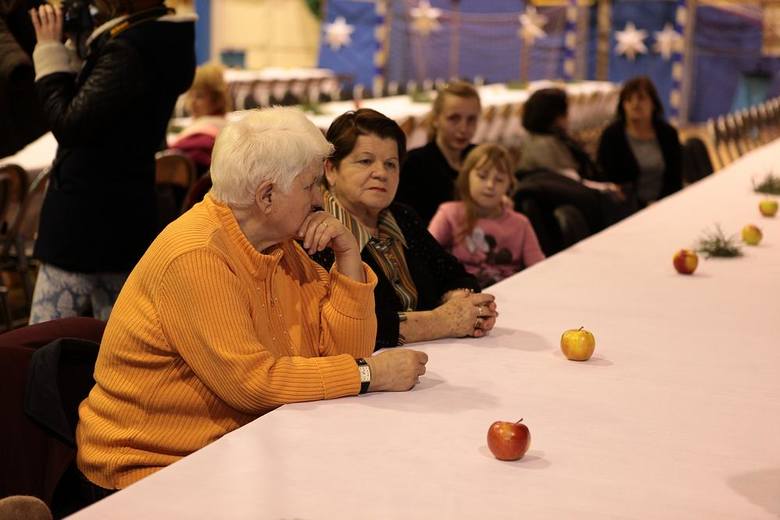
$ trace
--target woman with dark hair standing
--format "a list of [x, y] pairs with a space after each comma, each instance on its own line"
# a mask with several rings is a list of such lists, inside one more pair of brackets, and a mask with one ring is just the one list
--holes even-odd
[[441, 203], [454, 200], [455, 181], [465, 156], [474, 146], [471, 141], [475, 134], [481, 111], [481, 105], [478, 91], [470, 84], [463, 81], [457, 81], [441, 89], [433, 103], [428, 144], [422, 147], [411, 150], [402, 166], [397, 200], [411, 206], [418, 214], [423, 224], [427, 226]]
[[[399, 166], [405, 153], [405, 135], [396, 122], [371, 108], [340, 115], [331, 125], [325, 137], [334, 145], [334, 152], [325, 163], [325, 182], [327, 188], [323, 195], [323, 208], [338, 219], [355, 235], [363, 261], [376, 273], [378, 281], [374, 293], [377, 322], [376, 348], [392, 347], [406, 343], [450, 337], [483, 337], [493, 328], [497, 314], [493, 295], [478, 293], [479, 284], [454, 257], [442, 248], [409, 207], [393, 202], [399, 183]], [[327, 250], [314, 256], [315, 260], [328, 269], [334, 263], [333, 251]]]
[[598, 149], [598, 162], [609, 180], [620, 185], [624, 193], [635, 198], [641, 208], [682, 188], [681, 148], [677, 130], [663, 119], [663, 107], [652, 81], [647, 76], [639, 76], [628, 81], [624, 84], [619, 97], [616, 120], [602, 132]]
[[78, 18], [68, 15], [68, 21], [84, 22], [65, 28], [81, 52], [82, 64], [77, 64], [63, 41], [63, 14], [59, 8], [47, 4], [30, 12], [38, 41], [33, 56], [36, 73], [36, 88], [58, 146], [42, 210], [34, 254], [41, 262], [33, 297], [30, 323], [82, 314], [91, 304], [93, 315], [105, 321], [127, 276], [158, 232], [155, 192], [155, 154], [164, 143], [167, 124], [178, 96], [186, 91], [192, 81], [195, 66], [193, 17], [178, 17], [160, 0], [94, 0], [97, 27], [93, 32], [87, 4]]

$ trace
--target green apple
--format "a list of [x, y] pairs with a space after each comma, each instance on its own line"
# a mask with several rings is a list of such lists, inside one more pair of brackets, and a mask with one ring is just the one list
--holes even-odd
[[774, 217], [778, 210], [778, 202], [773, 199], [766, 198], [760, 201], [759, 205], [759, 209], [762, 215], [769, 217]]
[[749, 245], [754, 246], [759, 244], [762, 238], [762, 233], [760, 229], [756, 226], [752, 224], [744, 226], [741, 232], [742, 239], [745, 243]]

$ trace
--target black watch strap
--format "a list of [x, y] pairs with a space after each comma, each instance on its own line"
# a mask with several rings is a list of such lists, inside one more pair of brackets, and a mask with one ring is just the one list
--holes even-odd
[[366, 360], [362, 358], [358, 358], [356, 361], [360, 374], [361, 381], [360, 394], [364, 394], [368, 392], [368, 390], [371, 380], [371, 373], [370, 368]]

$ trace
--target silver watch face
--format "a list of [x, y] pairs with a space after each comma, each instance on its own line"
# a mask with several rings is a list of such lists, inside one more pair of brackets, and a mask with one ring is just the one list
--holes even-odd
[[366, 365], [359, 365], [359, 370], [361, 383], [370, 382], [371, 377], [370, 376], [370, 368]]

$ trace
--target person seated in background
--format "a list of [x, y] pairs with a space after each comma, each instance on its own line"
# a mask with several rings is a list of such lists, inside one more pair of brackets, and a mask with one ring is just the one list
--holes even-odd
[[203, 65], [197, 68], [192, 85], [186, 95], [186, 101], [187, 107], [193, 119], [192, 123], [181, 131], [169, 144], [169, 148], [178, 150], [191, 158], [196, 167], [198, 178], [210, 169], [212, 151], [216, 137], [227, 122], [225, 115], [230, 110], [232, 105], [226, 81], [224, 79], [224, 69], [220, 64], [212, 63]]
[[[449, 337], [483, 336], [493, 328], [497, 314], [493, 295], [474, 293], [480, 286], [455, 258], [444, 250], [427, 231], [414, 212], [407, 206], [393, 202], [399, 179], [399, 167], [405, 153], [405, 135], [395, 121], [370, 108], [340, 115], [331, 125], [325, 137], [335, 146], [334, 152], [325, 163], [325, 183], [327, 188], [323, 193], [324, 209], [339, 219], [357, 238], [362, 258], [376, 273], [378, 280], [375, 295], [377, 322], [376, 348], [392, 347], [406, 343]], [[314, 256], [324, 267], [329, 267], [335, 258], [332, 250]]]
[[620, 93], [615, 121], [603, 131], [599, 142], [597, 159], [608, 180], [621, 186], [624, 193], [635, 199], [641, 208], [682, 188], [682, 152], [677, 130], [664, 120], [664, 111], [655, 87], [647, 76], [640, 76], [627, 81], [623, 86]]
[[559, 88], [546, 88], [535, 91], [523, 106], [522, 125], [529, 133], [521, 143], [518, 176], [523, 184], [536, 184], [550, 196], [556, 198], [559, 204], [572, 204], [583, 214], [592, 233], [598, 231], [622, 217], [631, 210], [624, 208], [624, 197], [619, 187], [614, 183], [604, 182], [596, 165], [588, 155], [568, 133], [568, 102], [566, 92]]
[[[371, 391], [399, 391], [411, 389], [425, 370], [426, 354], [406, 349], [394, 349], [371, 357], [376, 331], [373, 290], [378, 278], [361, 260], [357, 242], [341, 222], [320, 210], [323, 159], [333, 150], [320, 131], [296, 108], [275, 108], [254, 112], [224, 128], [215, 142], [212, 168], [213, 188], [203, 201], [171, 224], [155, 240], [128, 278], [106, 327], [95, 368], [95, 386], [80, 407], [77, 434], [77, 465], [99, 495], [132, 484], [283, 404], [348, 396]], [[310, 259], [305, 250], [313, 254], [328, 246], [336, 259], [329, 273]]]
[[461, 81], [449, 84], [439, 91], [432, 107], [428, 145], [410, 151], [402, 166], [397, 200], [410, 206], [417, 212], [423, 225], [427, 226], [441, 203], [453, 200], [455, 183], [465, 155], [474, 146], [471, 141], [475, 134], [481, 111], [481, 105], [478, 92], [471, 84]]
[[429, 231], [439, 243], [461, 261], [469, 272], [477, 277], [481, 287], [485, 288], [545, 258], [530, 222], [525, 216], [506, 206], [502, 198], [512, 194], [517, 182], [513, 175], [512, 160], [508, 151], [498, 144], [482, 144], [471, 150], [465, 159], [456, 183], [458, 201], [446, 202], [442, 204], [429, 225]]

